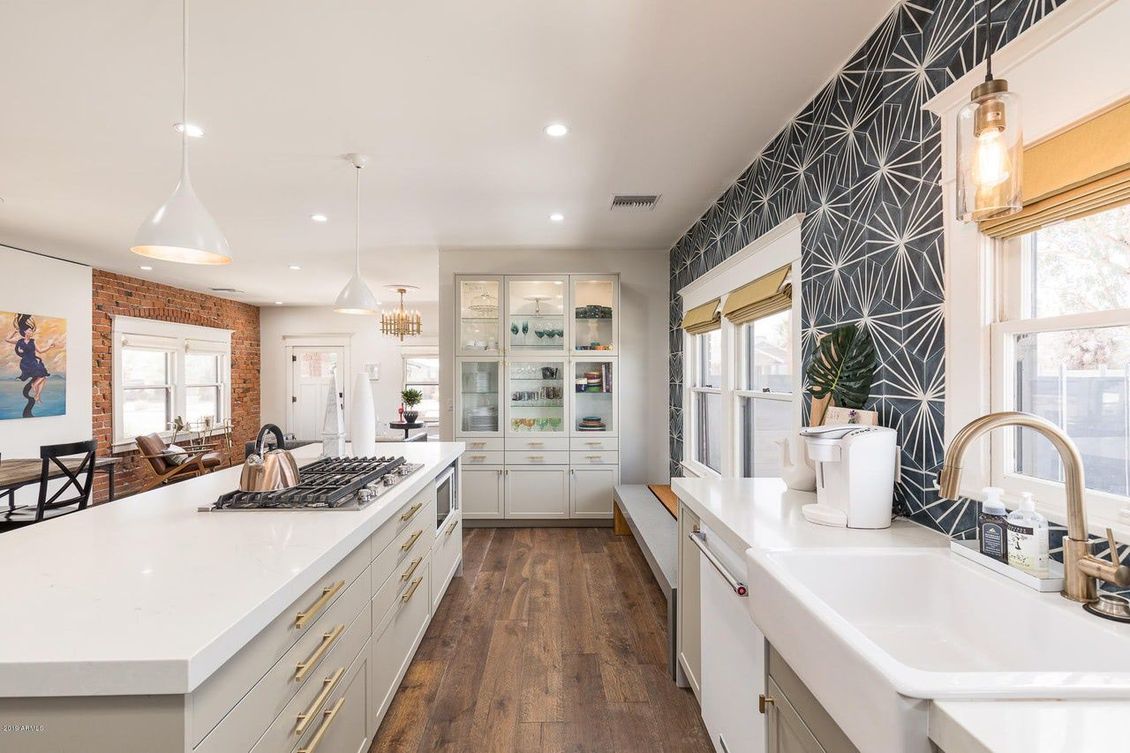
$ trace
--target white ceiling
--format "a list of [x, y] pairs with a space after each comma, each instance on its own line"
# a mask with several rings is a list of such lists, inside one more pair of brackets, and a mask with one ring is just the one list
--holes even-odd
[[[178, 137], [171, 125], [180, 119], [180, 3], [175, 0], [116, 0], [96, 3], [0, 1], [0, 90], [5, 96], [0, 135], [0, 242], [194, 289], [235, 286], [245, 301], [317, 304], [330, 302], [348, 277], [353, 240], [353, 174], [340, 155], [361, 150], [373, 158], [363, 175], [363, 266], [373, 288], [400, 281], [421, 285], [419, 299], [435, 298], [437, 247], [665, 249], [695, 220], [772, 136], [857, 48], [893, 5], [893, 0], [696, 0], [501, 0], [405, 2], [386, 0], [189, 0], [190, 120], [207, 130], [191, 148], [194, 185], [230, 240], [236, 261], [222, 269], [155, 263], [151, 273], [127, 249], [139, 222], [173, 190], [178, 164]], [[661, 193], [664, 199], [652, 214], [610, 214], [607, 203], [615, 192]], [[552, 121], [566, 121], [573, 131], [563, 140], [549, 139], [541, 130]], [[307, 219], [315, 211], [330, 215], [322, 226]], [[566, 214], [565, 223], [547, 222], [554, 210]]]

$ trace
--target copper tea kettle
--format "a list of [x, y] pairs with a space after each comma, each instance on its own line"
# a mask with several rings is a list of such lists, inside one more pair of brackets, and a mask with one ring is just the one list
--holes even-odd
[[[262, 427], [257, 436], [253, 453], [247, 456], [242, 470], [239, 487], [240, 491], [249, 492], [259, 492], [276, 491], [293, 487], [299, 482], [300, 474], [297, 461], [291, 453], [285, 449], [285, 439], [280, 428], [273, 424], [267, 424]], [[276, 445], [274, 449], [267, 450], [265, 444], [268, 433], [276, 438]]]

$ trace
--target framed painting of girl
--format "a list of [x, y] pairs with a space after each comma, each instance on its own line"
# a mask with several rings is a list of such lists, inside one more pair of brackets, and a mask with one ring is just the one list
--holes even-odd
[[0, 325], [6, 330], [3, 346], [0, 350], [0, 420], [66, 415], [66, 320], [61, 318], [11, 312], [0, 312]]

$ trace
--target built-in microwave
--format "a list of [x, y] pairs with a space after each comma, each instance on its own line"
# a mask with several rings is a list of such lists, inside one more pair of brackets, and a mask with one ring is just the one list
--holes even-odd
[[459, 508], [456, 468], [454, 463], [438, 475], [436, 482], [437, 504], [437, 531], [442, 528], [450, 516], [457, 512]]

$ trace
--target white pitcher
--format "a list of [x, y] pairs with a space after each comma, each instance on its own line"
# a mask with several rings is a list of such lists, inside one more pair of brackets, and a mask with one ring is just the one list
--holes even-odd
[[798, 437], [793, 436], [777, 440], [777, 444], [781, 447], [781, 475], [787, 487], [794, 490], [811, 492], [816, 490], [816, 476], [814, 466], [808, 457]]

